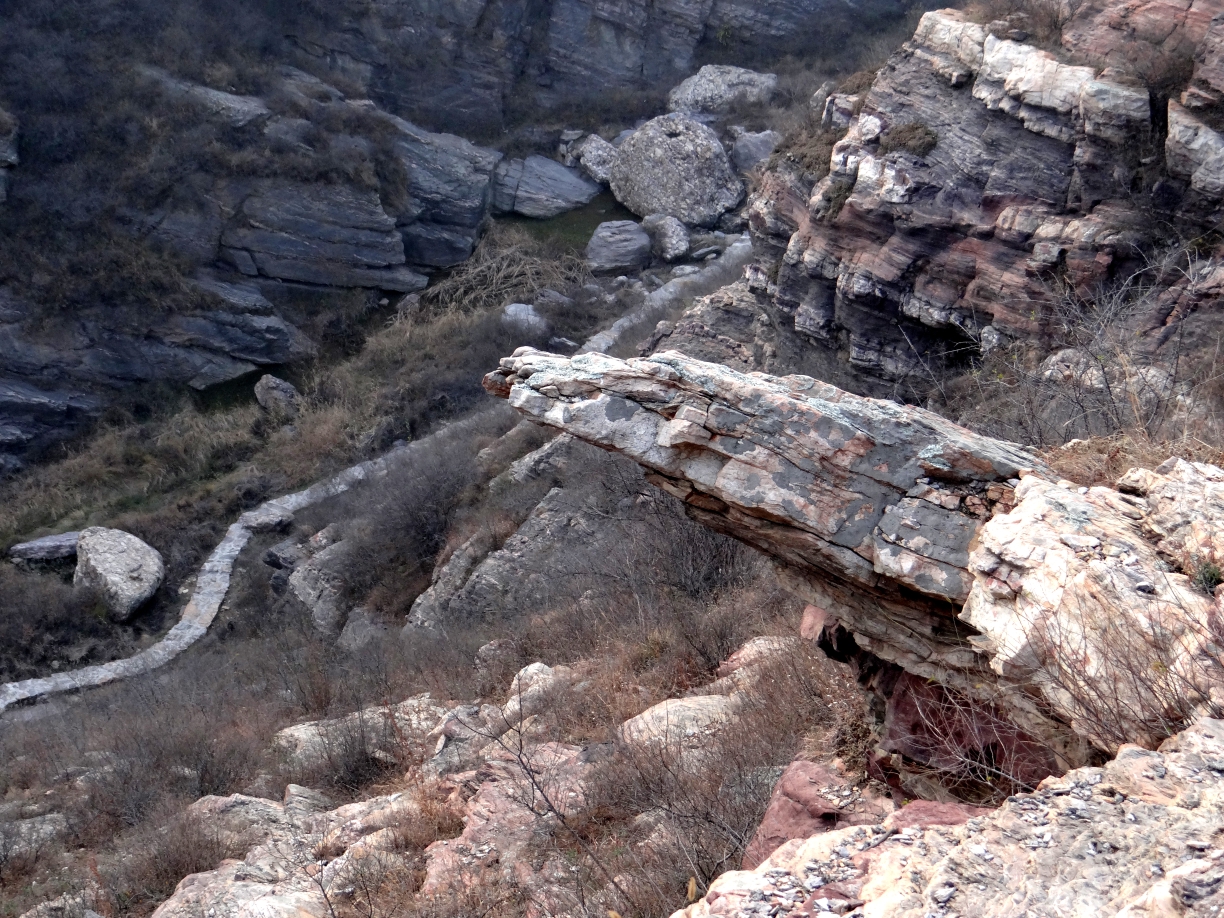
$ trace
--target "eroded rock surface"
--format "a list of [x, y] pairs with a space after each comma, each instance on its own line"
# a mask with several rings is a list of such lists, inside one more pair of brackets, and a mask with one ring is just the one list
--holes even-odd
[[[1045, 51], [1023, 40], [1025, 32], [978, 24], [953, 9], [926, 13], [911, 40], [893, 55], [866, 93], [827, 96], [825, 124], [847, 132], [833, 149], [829, 174], [807, 194], [786, 167], [764, 184], [750, 211], [752, 229], [778, 247], [782, 258], [774, 299], [779, 313], [816, 347], [835, 352], [865, 379], [903, 380], [923, 365], [965, 349], [1032, 337], [1057, 274], [1083, 293], [1126, 273], [1153, 239], [1144, 208], [1211, 222], [1224, 190], [1219, 152], [1224, 146], [1201, 106], [1216, 95], [1205, 5], [1138, 4], [1082, 6], [1063, 37], [1074, 53]], [[1154, 72], [1138, 45], [1186, 54], [1201, 43], [1194, 88], [1155, 111], [1144, 80]], [[1172, 305], [1145, 319], [1139, 332], [1163, 327]], [[892, 143], [892, 138], [922, 133], [931, 143]], [[1160, 124], [1170, 125], [1162, 151]], [[1163, 159], [1172, 182], [1157, 171]]]
[[944, 815], [908, 820], [911, 807], [903, 808], [877, 825], [843, 829], [784, 844], [754, 870], [723, 873], [699, 902], [675, 914], [687, 918], [740, 915], [760, 904], [772, 908], [771, 914], [845, 913], [856, 907], [873, 918], [920, 918], [931, 915], [988, 915], [1009, 918], [1036, 914], [1115, 915], [1212, 915], [1224, 905], [1224, 851], [1217, 832], [1224, 816], [1224, 779], [1218, 767], [1224, 747], [1224, 721], [1203, 719], [1153, 752], [1130, 744], [1103, 768], [1083, 768], [1044, 782], [1036, 792], [1012, 796], [999, 810], [964, 820]]
[[738, 67], [723, 65], [705, 65], [696, 73], [671, 90], [668, 97], [669, 110], [675, 112], [704, 113], [723, 113], [737, 105], [766, 106], [777, 86], [778, 79], [775, 74], [765, 74]]

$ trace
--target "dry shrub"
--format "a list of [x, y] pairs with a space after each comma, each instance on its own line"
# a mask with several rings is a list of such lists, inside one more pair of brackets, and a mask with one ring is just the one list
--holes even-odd
[[938, 142], [938, 135], [926, 125], [920, 122], [911, 122], [890, 129], [883, 134], [880, 141], [880, 151], [885, 154], [900, 151], [908, 152], [922, 159], [934, 150]]
[[417, 776], [406, 792], [413, 803], [413, 807], [403, 809], [401, 817], [394, 827], [396, 851], [405, 852], [422, 852], [436, 841], [454, 838], [461, 834], [464, 828], [462, 807], [454, 800], [454, 787], [436, 779]]
[[1196, 439], [1156, 440], [1139, 431], [1124, 431], [1109, 437], [1098, 437], [1072, 441], [1061, 447], [1041, 452], [1041, 458], [1056, 472], [1079, 485], [1112, 487], [1131, 467], [1153, 469], [1171, 457], [1218, 465], [1224, 464], [1224, 450]]
[[562, 248], [552, 246], [521, 228], [495, 223], [481, 240], [470, 258], [451, 272], [449, 276], [430, 286], [422, 295], [422, 304], [431, 309], [443, 312], [498, 309], [509, 302], [531, 302], [544, 288], [563, 289], [581, 285], [589, 276], [584, 259]]
[[161, 903], [171, 895], [179, 882], [188, 875], [216, 868], [222, 860], [244, 855], [248, 846], [245, 839], [228, 836], [205, 820], [190, 813], [184, 813], [170, 819], [164, 826], [129, 834], [121, 840], [119, 853], [110, 864], [103, 866], [101, 873], [112, 909], [124, 914], [140, 914]]

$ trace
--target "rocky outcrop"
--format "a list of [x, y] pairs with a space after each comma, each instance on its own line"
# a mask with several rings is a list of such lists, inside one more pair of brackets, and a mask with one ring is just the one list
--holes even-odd
[[[523, 348], [486, 379], [486, 386], [528, 417], [634, 459], [648, 469], [648, 479], [684, 501], [691, 517], [771, 554], [791, 588], [817, 607], [829, 651], [852, 660], [885, 700], [882, 773], [911, 759], [944, 769], [989, 751], [995, 766], [1022, 785], [1089, 761], [1092, 747], [1114, 750], [1125, 736], [1156, 742], [1217, 693], [1221, 675], [1212, 659], [1211, 601], [1172, 569], [1191, 569], [1188, 555], [1212, 557], [1221, 518], [1205, 515], [1224, 473], [1212, 467], [1173, 464], [1123, 485], [1159, 496], [1157, 502], [1101, 488], [1081, 491], [1049, 474], [1037, 458], [1014, 445], [979, 436], [921, 409], [855, 396], [807, 377], [745, 374], [669, 352], [627, 362], [592, 353], [568, 359]], [[1143, 532], [1168, 532], [1164, 555], [1144, 541]]]
[[[589, 98], [598, 100], [610, 91], [670, 86], [689, 74], [702, 43], [733, 39], [737, 46], [776, 54], [779, 45], [798, 41], [821, 25], [821, 16], [833, 7], [825, 0], [669, 0], [659, 3], [637, 0], [548, 0], [544, 2], [477, 0], [460, 8], [433, 0], [412, 0], [407, 4], [376, 3], [364, 8], [361, 15], [319, 17], [296, 22], [291, 40], [323, 70], [329, 69], [362, 86], [385, 107], [429, 124], [460, 130], [501, 128], [508, 107], [521, 111], [523, 104], [547, 106]], [[405, 28], [404, 23], [428, 23], [428, 28]]]
[[1218, 767], [1224, 747], [1224, 722], [1204, 718], [1154, 751], [1128, 744], [1104, 767], [1083, 768], [1045, 781], [1036, 792], [1011, 796], [1000, 809], [965, 820], [921, 812], [929, 804], [917, 803], [897, 811], [877, 825], [843, 829], [784, 844], [754, 870], [723, 873], [700, 901], [677, 913], [673, 918], [709, 918], [738, 915], [758, 904], [779, 915], [856, 912], [877, 918], [919, 918], [930, 914], [989, 915], [1008, 918], [1057, 912], [1065, 908], [1098, 916], [1210, 915], [1224, 906], [1224, 870], [1217, 830], [1224, 815], [1224, 780]]
[[621, 143], [611, 174], [611, 188], [618, 200], [639, 216], [661, 214], [673, 216], [685, 223], [700, 226], [712, 226], [720, 216], [738, 205], [744, 195], [743, 184], [734, 174], [721, 143], [710, 128], [684, 114], [674, 114], [652, 119]]
[[725, 114], [734, 107], [748, 105], [763, 107], [767, 105], [777, 86], [778, 79], [775, 74], [764, 74], [738, 67], [722, 65], [707, 65], [671, 90], [668, 97], [668, 109], [673, 112]]
[[361, 190], [351, 186], [296, 183], [283, 180], [259, 180], [240, 206], [240, 220], [221, 236], [221, 256], [243, 274], [338, 287], [370, 287], [407, 292], [423, 289], [427, 279], [406, 267], [404, 244], [393, 219], [384, 212], [377, 192]]
[[165, 571], [160, 553], [136, 537], [123, 531], [98, 527], [90, 527], [80, 532], [77, 542], [77, 561], [73, 586], [91, 591], [102, 601], [115, 621], [126, 621], [153, 595], [161, 584]]
[[[1055, 273], [1083, 293], [1127, 271], [1150, 240], [1153, 224], [1142, 215], [1145, 209], [1191, 216], [1218, 208], [1221, 189], [1213, 159], [1217, 135], [1183, 105], [1168, 104], [1167, 177], [1160, 177], [1160, 128], [1166, 112], [1152, 109], [1142, 60], [1111, 55], [1115, 43], [1167, 35], [1171, 46], [1207, 30], [1182, 27], [1183, 14], [1156, 4], [1108, 5], [1083, 9], [1064, 35], [1076, 55], [1045, 51], [1023, 41], [1024, 32], [980, 25], [951, 9], [927, 13], [910, 41], [885, 64], [869, 91], [852, 100], [828, 96], [825, 122], [835, 129], [843, 100], [849, 129], [832, 151], [829, 174], [807, 194], [780, 177], [763, 188], [750, 210], [752, 229], [783, 251], [774, 300], [781, 318], [817, 347], [839, 353], [864, 380], [896, 380], [989, 342], [1036, 336]], [[1164, 23], [1157, 29], [1136, 25], [1128, 40], [1122, 22]], [[1162, 327], [1169, 314], [1163, 311], [1144, 326]], [[1209, 85], [1208, 64], [1195, 85]], [[1096, 38], [1083, 39], [1089, 21]]]

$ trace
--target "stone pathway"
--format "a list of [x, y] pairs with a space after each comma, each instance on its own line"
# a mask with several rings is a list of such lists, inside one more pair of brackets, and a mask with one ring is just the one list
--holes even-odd
[[[385, 476], [392, 460], [412, 452], [433, 436], [401, 446], [378, 458], [358, 464], [296, 493], [272, 499], [244, 514], [229, 527], [225, 536], [201, 567], [193, 593], [183, 610], [179, 622], [156, 644], [130, 657], [50, 676], [8, 683], [0, 686], [0, 714], [16, 703], [52, 694], [97, 686], [149, 672], [165, 665], [204, 636], [217, 614], [228, 591], [234, 563], [254, 533], [274, 528], [292, 519], [293, 513], [345, 492], [360, 482]], [[437, 433], [450, 430], [450, 425]]]

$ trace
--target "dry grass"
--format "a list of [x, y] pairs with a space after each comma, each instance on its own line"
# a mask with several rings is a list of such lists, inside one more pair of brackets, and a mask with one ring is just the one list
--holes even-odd
[[1224, 464], [1224, 449], [1193, 438], [1173, 440], [1149, 438], [1140, 431], [1125, 431], [1112, 436], [1075, 440], [1061, 447], [1047, 450], [1041, 453], [1041, 457], [1051, 468], [1071, 481], [1084, 486], [1100, 486], [1112, 487], [1131, 467], [1152, 469], [1171, 457], [1178, 457], [1194, 462], [1203, 462], [1219, 466]]
[[885, 154], [900, 151], [908, 152], [920, 158], [924, 157], [934, 150], [938, 142], [938, 135], [926, 125], [920, 122], [911, 122], [889, 129], [880, 139], [880, 151]]
[[422, 296], [422, 304], [439, 312], [487, 310], [499, 308], [509, 302], [532, 302], [535, 296], [544, 288], [565, 289], [580, 285], [590, 278], [584, 259], [560, 246], [553, 246], [519, 227], [496, 224], [479, 243], [471, 258], [458, 267], [446, 278], [428, 288]]

